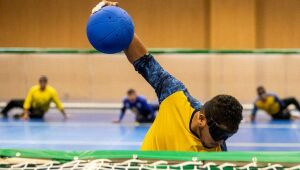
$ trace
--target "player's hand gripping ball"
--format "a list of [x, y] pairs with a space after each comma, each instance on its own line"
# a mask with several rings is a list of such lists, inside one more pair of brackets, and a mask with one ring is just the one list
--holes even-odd
[[134, 26], [131, 18], [126, 11], [116, 6], [117, 3], [106, 1], [102, 1], [94, 8], [91, 15], [87, 25], [87, 36], [92, 46], [97, 50], [104, 53], [111, 54], [116, 53], [128, 48], [133, 38], [134, 34]]

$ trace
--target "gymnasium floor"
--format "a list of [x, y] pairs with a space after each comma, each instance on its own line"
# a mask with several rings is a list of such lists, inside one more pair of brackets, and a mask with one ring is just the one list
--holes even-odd
[[[116, 124], [110, 123], [118, 117], [119, 110], [88, 110], [80, 109], [74, 110], [70, 109], [66, 111], [70, 114], [70, 119], [64, 121], [61, 115], [56, 110], [50, 110], [46, 116], [45, 121], [16, 121], [10, 118], [6, 120], [0, 118], [0, 132], [1, 136], [0, 143], [0, 148], [20, 148], [41, 149], [64, 150], [138, 150], [145, 134], [150, 126], [149, 124], [139, 125], [133, 122], [133, 114], [129, 113], [125, 116], [125, 121], [121, 124]], [[264, 113], [259, 113], [260, 120], [254, 124], [244, 123], [237, 134], [227, 141], [228, 150], [235, 151], [245, 150], [250, 151], [291, 151], [300, 150], [300, 121], [271, 121]], [[10, 115], [17, 112], [20, 110], [13, 110]], [[250, 112], [245, 112], [246, 116]]]

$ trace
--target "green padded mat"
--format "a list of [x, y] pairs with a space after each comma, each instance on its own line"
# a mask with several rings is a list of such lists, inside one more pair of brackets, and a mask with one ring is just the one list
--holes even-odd
[[114, 150], [110, 151], [64, 151], [40, 150], [13, 149], [0, 149], [0, 156], [5, 157], [16, 157], [16, 156], [24, 158], [36, 158], [56, 160], [67, 161], [73, 160], [75, 157], [79, 159], [100, 159], [104, 158], [111, 159], [130, 159], [133, 155], [137, 155], [141, 159], [150, 159], [165, 160], [184, 161], [188, 161], [193, 159], [191, 158], [197, 158], [198, 160], [217, 161], [252, 161], [253, 156], [254, 158], [255, 156], [258, 162], [293, 163], [300, 163], [300, 152], [181, 152], [159, 151], [118, 151]]

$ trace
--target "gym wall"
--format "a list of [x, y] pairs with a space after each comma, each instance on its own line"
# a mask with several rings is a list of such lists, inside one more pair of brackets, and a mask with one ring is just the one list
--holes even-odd
[[[0, 101], [6, 101], [12, 98], [24, 98], [29, 88], [33, 85], [37, 84], [37, 80], [40, 75], [47, 75], [49, 78], [49, 83], [57, 89], [63, 101], [108, 102], [120, 102], [129, 88], [134, 88], [141, 94], [153, 101], [157, 100], [153, 89], [148, 84], [134, 69], [123, 54], [108, 55], [98, 54], [0, 54]], [[277, 93], [282, 97], [291, 96], [298, 96], [300, 93], [300, 55], [298, 54], [157, 54], [155, 56], [161, 64], [168, 71], [184, 83], [192, 95], [202, 101], [207, 100], [216, 95], [224, 93], [234, 95], [244, 103], [252, 103], [256, 96], [256, 87], [259, 85], [265, 85], [268, 90]]]
[[[127, 10], [132, 16], [134, 20], [137, 32], [145, 43], [147, 47], [154, 47], [163, 48], [167, 47], [212, 49], [277, 48], [300, 48], [300, 0], [183, 0], [119, 0], [120, 6]], [[80, 48], [91, 48], [87, 40], [85, 32], [86, 23], [90, 14], [91, 10], [100, 0], [0, 0], [0, 46], [5, 47], [57, 47]]]

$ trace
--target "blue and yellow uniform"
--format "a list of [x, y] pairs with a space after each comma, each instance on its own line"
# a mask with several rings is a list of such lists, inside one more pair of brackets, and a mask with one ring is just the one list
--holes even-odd
[[201, 142], [191, 131], [191, 119], [194, 113], [202, 107], [201, 103], [191, 96], [185, 86], [161, 67], [157, 61], [149, 54], [134, 62], [134, 67], [146, 80], [155, 90], [160, 103], [159, 111], [154, 122], [145, 137], [141, 149], [144, 150], [161, 150], [184, 151], [221, 151], [221, 147], [211, 148], [209, 149], [204, 147]]
[[155, 118], [155, 110], [151, 104], [149, 104], [145, 98], [141, 96], [137, 96], [136, 100], [133, 102], [132, 102], [127, 98], [126, 97], [123, 101], [123, 106], [121, 110], [121, 113], [119, 119], [120, 122], [123, 118], [127, 109], [129, 109], [133, 111], [136, 115], [136, 121], [141, 123], [148, 122], [153, 122], [153, 121]]
[[263, 100], [259, 98], [254, 102], [254, 107], [252, 113], [253, 116], [255, 116], [258, 109], [264, 110], [267, 113], [272, 116], [277, 114], [281, 112], [283, 105], [284, 107], [284, 102], [279, 99], [275, 94], [266, 94], [265, 100]]
[[43, 114], [48, 111], [51, 102], [53, 102], [55, 103], [57, 108], [61, 111], [63, 110], [63, 106], [58, 96], [56, 91], [52, 86], [48, 85], [47, 84], [46, 88], [43, 90], [42, 91], [39, 85], [34, 85], [29, 91], [24, 103], [23, 108], [29, 110], [37, 110]]

